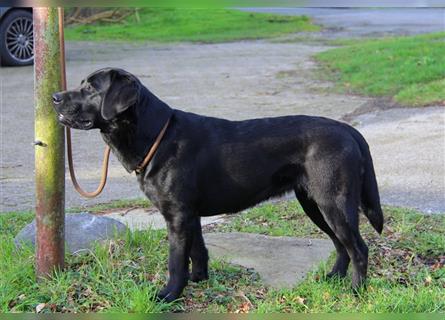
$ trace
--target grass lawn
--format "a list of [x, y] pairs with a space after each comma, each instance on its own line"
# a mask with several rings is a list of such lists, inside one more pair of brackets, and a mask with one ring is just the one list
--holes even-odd
[[[357, 297], [350, 291], [350, 279], [325, 281], [324, 277], [333, 261], [319, 265], [303, 282], [292, 289], [276, 290], [266, 288], [254, 272], [213, 259], [210, 265], [210, 279], [199, 284], [191, 283], [185, 290], [184, 298], [173, 304], [156, 303], [153, 299], [157, 289], [166, 281], [167, 240], [165, 231], [144, 231], [129, 233], [119, 239], [97, 246], [94, 250], [75, 256], [67, 256], [67, 270], [56, 274], [52, 279], [36, 283], [33, 268], [34, 255], [30, 249], [15, 251], [12, 238], [33, 217], [31, 213], [0, 214], [0, 312], [21, 311], [35, 311], [37, 306], [43, 312], [61, 311], [66, 312], [155, 312], [180, 311], [237, 312], [445, 312], [445, 215], [423, 215], [412, 210], [384, 207], [386, 222], [383, 236], [378, 236], [364, 220], [362, 224], [362, 233], [370, 248], [370, 264], [368, 290]], [[317, 238], [325, 237], [306, 217], [296, 201], [264, 204], [232, 218], [224, 225], [217, 226], [214, 231], [233, 231], [252, 232], [275, 235], [293, 235]], [[92, 210], [96, 212], [109, 209], [103, 205]], [[137, 200], [132, 206], [145, 205]], [[114, 203], [114, 208], [122, 205]]]
[[65, 31], [67, 40], [90, 40], [94, 41], [111, 40], [136, 41], [156, 41], [163, 42], [180, 41], [203, 42], [209, 43], [233, 41], [237, 40], [267, 38], [294, 32], [319, 30], [319, 26], [313, 25], [307, 16], [288, 16], [258, 13], [252, 13], [226, 9], [178, 9], [156, 8], [142, 8], [140, 12], [140, 22], [138, 23], [133, 16], [128, 18], [122, 24], [104, 23], [92, 25], [80, 25], [67, 27]]
[[385, 96], [392, 97], [398, 103], [409, 106], [422, 106], [436, 104], [445, 105], [445, 32], [432, 34], [406, 37], [388, 38], [366, 41], [344, 41], [345, 46], [317, 54], [316, 59], [322, 63], [323, 71], [328, 71], [330, 78], [338, 82], [339, 88], [343, 91], [375, 96]]

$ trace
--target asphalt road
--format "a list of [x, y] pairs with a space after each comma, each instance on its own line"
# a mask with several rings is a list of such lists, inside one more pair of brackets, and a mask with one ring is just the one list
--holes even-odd
[[[241, 42], [209, 45], [197, 44], [182, 44], [170, 45], [146, 44], [67, 42], [67, 70], [69, 87], [77, 86], [81, 79], [98, 68], [109, 66], [124, 68], [138, 76], [147, 87], [173, 107], [189, 111], [232, 119], [241, 119], [290, 114], [308, 114], [325, 116], [340, 119], [358, 109], [369, 110], [366, 114], [351, 118], [369, 141], [373, 155], [383, 202], [387, 204], [412, 207], [428, 212], [445, 212], [445, 113], [443, 107], [423, 109], [380, 110], [366, 107], [374, 105], [372, 99], [366, 97], [341, 95], [329, 92], [330, 83], [317, 80], [312, 74], [316, 67], [311, 55], [330, 48], [319, 43], [300, 43], [278, 42], [274, 40]], [[0, 68], [0, 212], [30, 209], [34, 208], [34, 171], [33, 82], [33, 67]], [[95, 188], [99, 180], [99, 171], [104, 144], [97, 131], [74, 132], [74, 149], [76, 169], [82, 185], [91, 190]], [[83, 199], [74, 191], [68, 178], [66, 184], [66, 206], [70, 207], [105, 202], [116, 199], [137, 197], [141, 196], [135, 177], [127, 173], [113, 156], [110, 167], [110, 179], [103, 194], [94, 200]], [[329, 37], [349, 29], [329, 30]], [[407, 33], [419, 32], [413, 23]], [[332, 15], [346, 10], [331, 9]], [[368, 27], [364, 23], [361, 28], [366, 31]]]
[[259, 12], [264, 12], [291, 15], [306, 15], [313, 18], [315, 22], [325, 27], [324, 36], [337, 37], [376, 37], [392, 35], [407, 35], [445, 31], [445, 8], [386, 8], [382, 9], [368, 8], [355, 8], [351, 9], [333, 8], [250, 8], [243, 10]]

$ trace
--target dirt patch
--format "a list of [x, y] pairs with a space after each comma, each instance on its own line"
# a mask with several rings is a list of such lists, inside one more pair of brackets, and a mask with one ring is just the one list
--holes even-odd
[[339, 119], [349, 123], [354, 123], [354, 119], [361, 115], [373, 112], [382, 111], [397, 108], [403, 108], [404, 106], [396, 102], [392, 99], [387, 97], [377, 97], [367, 101], [356, 109], [351, 112], [344, 115]]

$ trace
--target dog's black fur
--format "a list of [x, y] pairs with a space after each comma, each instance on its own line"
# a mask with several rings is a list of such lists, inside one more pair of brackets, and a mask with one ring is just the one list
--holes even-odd
[[[376, 230], [381, 233], [383, 226], [383, 218], [372, 160], [367, 143], [358, 131], [346, 124], [320, 117], [294, 116], [234, 121], [208, 117], [173, 109], [153, 95], [136, 77], [122, 70], [109, 68], [99, 70], [88, 76], [78, 89], [54, 94], [54, 104], [61, 123], [70, 127], [84, 130], [98, 128], [104, 139], [128, 172], [132, 172], [142, 161], [169, 117], [171, 121], [164, 137], [151, 162], [137, 177], [142, 190], [163, 215], [167, 223], [170, 248], [168, 265], [170, 276], [168, 283], [159, 294], [159, 298], [171, 301], [179, 297], [189, 278], [193, 281], [208, 279], [208, 255], [202, 235], [200, 217], [239, 211], [292, 189], [309, 218], [333, 240], [337, 253], [337, 259], [329, 276], [345, 276], [350, 260], [353, 265], [353, 287], [358, 288], [366, 279], [368, 260], [368, 249], [360, 235], [358, 211], [362, 210]], [[192, 272], [189, 276], [189, 258], [192, 263]]]

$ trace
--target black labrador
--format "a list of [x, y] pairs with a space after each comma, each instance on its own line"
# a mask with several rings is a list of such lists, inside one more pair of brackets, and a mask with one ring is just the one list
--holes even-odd
[[[324, 118], [298, 115], [240, 121], [232, 121], [199, 115], [170, 108], [147, 89], [135, 76], [121, 69], [107, 68], [96, 71], [88, 76], [77, 89], [53, 94], [53, 101], [60, 123], [69, 127], [84, 130], [99, 129], [103, 138], [129, 173], [135, 171], [141, 189], [162, 214], [167, 222], [169, 245], [169, 281], [157, 296], [171, 302], [179, 297], [189, 278], [193, 281], [208, 279], [208, 254], [201, 231], [200, 217], [240, 211], [272, 197], [294, 190], [296, 197], [311, 220], [331, 238], [336, 248], [337, 258], [329, 277], [335, 276], [344, 277], [351, 259], [353, 267], [353, 288], [357, 289], [366, 280], [368, 260], [368, 249], [359, 232], [359, 209], [365, 214], [377, 232], [382, 233], [383, 217], [372, 160], [367, 143], [359, 132], [347, 124]], [[169, 124], [164, 135], [149, 164], [141, 168], [141, 164], [168, 120]], [[192, 271], [189, 275], [190, 258], [192, 263]]]

